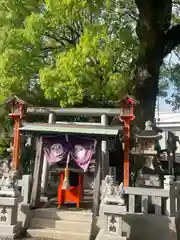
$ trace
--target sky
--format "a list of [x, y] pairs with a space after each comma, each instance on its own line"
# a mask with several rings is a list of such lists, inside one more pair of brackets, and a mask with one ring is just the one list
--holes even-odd
[[[168, 103], [167, 105], [164, 98], [160, 98], [159, 101], [159, 108], [160, 112], [172, 112], [172, 108]], [[168, 96], [170, 96], [173, 92], [173, 87], [170, 87], [168, 91]]]
[[172, 109], [169, 105], [165, 103], [164, 99], [160, 99], [159, 102], [160, 102], [159, 107], [160, 112], [162, 112], [169, 111], [167, 112], [172, 111]]
[[[172, 112], [172, 107], [168, 104], [166, 104], [164, 99], [162, 98], [160, 98], [159, 101], [159, 108], [160, 112]], [[172, 62], [170, 63], [174, 64], [179, 62], [179, 60], [176, 55], [173, 52], [167, 56], [165, 60], [166, 61], [169, 63]], [[172, 85], [171, 87], [170, 85], [168, 92], [168, 96], [171, 96], [174, 90]], [[175, 111], [178, 112], [180, 112], [180, 110]]]

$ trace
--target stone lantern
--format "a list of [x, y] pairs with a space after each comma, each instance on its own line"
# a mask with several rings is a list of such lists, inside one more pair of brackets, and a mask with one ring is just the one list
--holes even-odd
[[5, 103], [9, 109], [10, 111], [10, 112], [9, 116], [13, 119], [19, 118], [22, 119], [22, 118], [26, 112], [27, 108], [28, 108], [29, 104], [23, 100], [19, 98], [15, 95], [12, 95], [14, 96], [5, 101]]
[[132, 149], [131, 154], [136, 155], [152, 156], [157, 155], [157, 151], [155, 149], [156, 141], [160, 140], [163, 137], [157, 133], [158, 132], [153, 129], [153, 125], [151, 121], [147, 121], [145, 124], [145, 130], [142, 131], [138, 134], [136, 134], [137, 144], [135, 147], [135, 148]]
[[138, 184], [141, 185], [156, 186], [160, 186], [159, 175], [157, 174], [160, 174], [160, 169], [157, 169], [155, 166], [157, 154], [156, 145], [157, 141], [161, 139], [162, 137], [155, 129], [154, 131], [153, 125], [151, 121], [147, 121], [145, 124], [145, 129], [138, 134], [136, 134], [136, 139], [137, 143], [135, 147], [132, 149], [131, 154], [135, 157], [135, 165], [142, 164], [142, 167], [139, 173], [138, 178]]
[[124, 120], [128, 119], [129, 121], [134, 120], [135, 116], [134, 115], [134, 107], [137, 103], [137, 101], [132, 97], [128, 95], [127, 95], [119, 101], [118, 102], [120, 109], [120, 119], [124, 121]]

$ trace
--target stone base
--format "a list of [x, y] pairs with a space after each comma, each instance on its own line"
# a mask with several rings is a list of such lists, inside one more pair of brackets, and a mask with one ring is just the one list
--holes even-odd
[[13, 226], [17, 224], [17, 216], [18, 206], [19, 198], [1, 197], [0, 198], [0, 226], [2, 226], [2, 225], [6, 227], [7, 226]]
[[16, 198], [8, 197], [4, 197], [0, 196], [0, 206], [14, 206], [18, 205], [19, 201], [20, 203], [22, 199], [21, 197], [14, 197]]
[[100, 240], [126, 240], [127, 238], [123, 235], [122, 226], [122, 217], [125, 216], [127, 211], [126, 206], [110, 205], [102, 204], [101, 203], [100, 208], [101, 215], [103, 219], [103, 228], [99, 233], [97, 239]]
[[21, 198], [17, 197], [13, 198], [11, 197], [0, 197], [0, 239], [13, 239], [17, 237], [21, 231], [22, 229], [22, 222], [17, 222], [18, 204]]
[[124, 215], [126, 215], [127, 209], [127, 207], [125, 206], [115, 205], [111, 205], [101, 204], [100, 207], [105, 215], [105, 213], [109, 214]]
[[97, 234], [96, 240], [127, 240], [127, 237], [114, 235], [113, 237], [113, 235], [109, 235], [105, 234], [103, 229], [102, 228], [99, 232], [98, 236]]
[[14, 189], [10, 190], [5, 190], [7, 189], [3, 190], [0, 190], [0, 196], [3, 197], [13, 197], [11, 198], [19, 197], [20, 196], [20, 192], [17, 190], [12, 190]]
[[19, 222], [15, 225], [12, 225], [8, 226], [4, 225], [0, 225], [0, 240], [3, 239], [15, 239], [21, 232], [22, 228], [22, 224], [23, 223]]

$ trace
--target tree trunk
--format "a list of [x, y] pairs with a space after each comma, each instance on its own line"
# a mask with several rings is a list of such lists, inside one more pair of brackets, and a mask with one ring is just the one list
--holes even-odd
[[159, 71], [163, 60], [163, 55], [165, 46], [163, 44], [165, 34], [170, 25], [172, 5], [172, 0], [158, 0], [160, 1], [150, 0], [146, 1], [142, 0], [135, 0], [139, 12], [139, 16], [137, 24], [136, 31], [139, 41], [139, 56], [136, 62], [135, 67], [134, 83], [135, 97], [139, 102], [135, 109], [136, 121], [136, 125], [144, 129], [144, 122], [148, 120], [154, 121], [155, 114], [156, 98], [158, 94]]
[[[154, 122], [155, 116], [156, 99], [158, 94], [159, 88], [158, 90], [159, 71], [162, 59], [159, 59], [157, 55], [157, 61], [153, 61], [157, 63], [152, 65], [151, 60], [149, 64], [148, 63], [144, 69], [144, 66], [142, 71], [142, 67], [140, 64], [137, 68], [138, 72], [135, 76], [135, 95], [136, 101], [137, 99], [139, 103], [137, 105], [135, 109], [136, 121], [135, 121], [137, 126], [143, 128], [144, 128], [144, 123], [148, 120], [152, 120], [150, 121]], [[147, 78], [145, 79], [142, 84], [140, 77], [141, 78], [144, 72], [145, 75], [149, 75], [145, 77]]]

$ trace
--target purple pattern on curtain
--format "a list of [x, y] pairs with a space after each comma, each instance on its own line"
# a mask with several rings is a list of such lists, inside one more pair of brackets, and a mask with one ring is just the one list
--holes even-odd
[[47, 160], [50, 165], [52, 165], [63, 160], [67, 157], [68, 152], [70, 152], [71, 158], [77, 165], [78, 166], [85, 171], [87, 171], [89, 165], [91, 160], [94, 153], [95, 145], [95, 141], [92, 139], [73, 137], [68, 137], [68, 141], [67, 142], [66, 137], [58, 136], [54, 137], [43, 137], [43, 143], [44, 153]]
[[72, 146], [72, 150], [71, 155], [72, 158], [80, 168], [84, 170], [84, 172], [86, 172], [89, 166], [91, 160], [94, 153], [94, 145], [95, 141], [92, 139], [83, 138], [73, 137], [69, 137], [69, 140]]
[[59, 137], [43, 137], [43, 147], [45, 156], [50, 166], [51, 165], [56, 164], [56, 163], [61, 161], [65, 159], [67, 156], [68, 151], [68, 147], [67, 142], [65, 137], [57, 136]]

